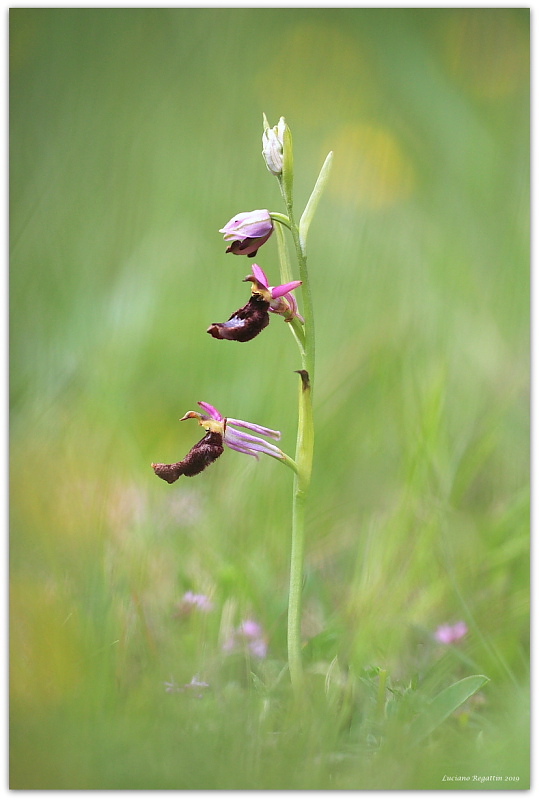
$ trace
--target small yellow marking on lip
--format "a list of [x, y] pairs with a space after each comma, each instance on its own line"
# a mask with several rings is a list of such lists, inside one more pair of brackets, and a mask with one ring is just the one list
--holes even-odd
[[257, 295], [261, 296], [264, 301], [270, 303], [272, 298], [271, 293], [268, 288], [259, 282], [253, 275], [248, 275], [244, 280], [244, 282], [250, 281], [252, 284], [251, 293]]

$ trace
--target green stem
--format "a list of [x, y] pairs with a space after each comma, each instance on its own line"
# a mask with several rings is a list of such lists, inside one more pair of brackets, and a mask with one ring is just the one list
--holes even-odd
[[[283, 231], [281, 224], [275, 227], [280, 266], [280, 282], [283, 284], [291, 282], [293, 278], [290, 262]], [[295, 316], [288, 324], [298, 346], [302, 359], [302, 367], [305, 367], [304, 357], [305, 355], [305, 336], [303, 323]]]
[[289, 229], [291, 229], [290, 221], [287, 216], [278, 212], [270, 212], [271, 219], [280, 223]]
[[292, 458], [282, 451], [281, 452], [281, 456], [276, 455], [268, 454], [269, 455], [277, 460], [281, 463], [293, 470], [296, 476], [298, 472], [298, 468], [296, 462]]
[[289, 596], [288, 625], [288, 658], [291, 681], [297, 696], [303, 695], [304, 683], [301, 650], [302, 591], [303, 585], [305, 540], [305, 511], [311, 475], [314, 437], [311, 392], [307, 371], [303, 369], [300, 373], [301, 379], [299, 405], [298, 434], [296, 454], [297, 471], [294, 479], [292, 517], [292, 533]]
[[279, 183], [282, 195], [287, 208], [287, 213], [299, 267], [299, 278], [302, 282], [302, 311], [305, 321], [304, 329], [305, 337], [305, 352], [302, 356], [302, 367], [308, 371], [312, 390], [314, 382], [315, 345], [314, 332], [314, 316], [310, 286], [307, 267], [307, 257], [301, 245], [299, 230], [295, 221], [292, 204], [292, 199], [286, 190], [283, 180], [279, 178]]
[[292, 520], [292, 537], [288, 616], [288, 663], [291, 682], [296, 695], [301, 696], [303, 692], [304, 681], [301, 648], [302, 588], [303, 590], [303, 567], [305, 543], [304, 531], [305, 527], [305, 495], [300, 493], [298, 486], [300, 481], [296, 475], [294, 483], [294, 496]]
[[[301, 354], [302, 368], [299, 372], [301, 379], [299, 393], [298, 430], [295, 460], [297, 471], [294, 480], [292, 516], [292, 529], [288, 621], [288, 659], [291, 682], [297, 698], [304, 696], [304, 679], [301, 650], [302, 591], [303, 587], [305, 540], [305, 511], [311, 477], [314, 445], [314, 433], [312, 403], [312, 390], [314, 374], [314, 320], [306, 256], [301, 245], [299, 231], [294, 219], [290, 186], [279, 180], [281, 190], [286, 206], [290, 228], [296, 251], [302, 285], [302, 312], [306, 323], [300, 328], [292, 328]], [[289, 269], [282, 236], [278, 236], [282, 272], [287, 273]]]

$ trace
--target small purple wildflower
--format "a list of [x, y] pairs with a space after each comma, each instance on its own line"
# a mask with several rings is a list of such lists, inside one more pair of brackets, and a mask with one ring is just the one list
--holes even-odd
[[213, 605], [207, 596], [203, 594], [196, 594], [190, 591], [185, 593], [183, 598], [183, 602], [195, 606], [204, 611], [207, 612], [211, 611], [213, 609]]
[[259, 249], [269, 238], [273, 231], [273, 223], [268, 210], [261, 209], [248, 212], [242, 212], [233, 217], [219, 232], [223, 233], [225, 242], [230, 243], [226, 251], [235, 254], [254, 257]]
[[248, 619], [241, 623], [237, 630], [238, 634], [248, 639], [259, 638], [262, 634], [262, 628], [256, 621]]
[[196, 594], [191, 591], [187, 591], [184, 595], [177, 607], [178, 608], [176, 616], [188, 616], [193, 610], [197, 609], [205, 613], [211, 612], [213, 609], [213, 604], [207, 596], [203, 594]]
[[467, 634], [468, 628], [464, 621], [459, 621], [452, 625], [445, 625], [439, 626], [435, 632], [434, 637], [440, 644], [450, 644], [459, 640]]
[[226, 641], [223, 646], [224, 652], [230, 652], [247, 649], [250, 654], [255, 657], [261, 659], [265, 658], [267, 654], [267, 643], [261, 627], [256, 621], [248, 619], [243, 621]]

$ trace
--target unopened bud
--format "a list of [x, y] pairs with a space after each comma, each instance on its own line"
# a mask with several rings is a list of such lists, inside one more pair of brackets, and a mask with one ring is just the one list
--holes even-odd
[[282, 175], [283, 165], [283, 148], [284, 134], [286, 127], [285, 117], [281, 117], [278, 124], [271, 129], [264, 115], [264, 131], [262, 139], [263, 143], [263, 149], [262, 153], [268, 169], [273, 175], [278, 176]]

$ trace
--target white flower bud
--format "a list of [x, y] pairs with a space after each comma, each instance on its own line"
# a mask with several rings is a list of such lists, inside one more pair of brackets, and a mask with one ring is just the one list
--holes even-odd
[[283, 143], [286, 124], [284, 117], [281, 117], [278, 124], [272, 128], [270, 128], [264, 116], [265, 128], [262, 139], [263, 143], [263, 149], [262, 153], [268, 169], [273, 175], [278, 176], [282, 175], [283, 163]]

